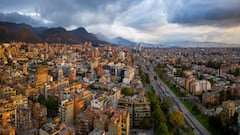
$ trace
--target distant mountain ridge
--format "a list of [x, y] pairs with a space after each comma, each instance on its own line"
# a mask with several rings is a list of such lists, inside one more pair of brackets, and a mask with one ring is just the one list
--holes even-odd
[[116, 45], [125, 45], [126, 46], [135, 45], [138, 43], [124, 38], [122, 37], [116, 37], [111, 39], [106, 37], [106, 36], [101, 33], [97, 33], [97, 34], [94, 35], [100, 40], [104, 40], [103, 41], [109, 42]]
[[0, 42], [22, 41], [24, 42], [33, 43], [43, 42], [52, 43], [83, 43], [87, 41], [91, 42], [95, 46], [106, 43], [105, 41], [102, 41], [98, 39], [97, 38], [94, 34], [88, 33], [85, 28], [81, 27], [71, 31], [67, 31], [67, 30], [61, 27], [52, 28], [42, 27], [33, 27], [29, 25], [25, 24], [20, 24], [8, 22], [0, 22]]
[[136, 45], [136, 42], [131, 41], [121, 37], [115, 37], [117, 38], [113, 38], [111, 41], [112, 43], [122, 45], [129, 45], [127, 46], [132, 45]]
[[231, 44], [227, 43], [215, 42], [209, 42], [205, 41], [207, 42], [190, 41], [177, 41], [173, 42], [166, 42], [161, 44], [164, 44], [165, 47], [205, 47], [203, 48], [208, 47], [239, 47], [239, 44]]

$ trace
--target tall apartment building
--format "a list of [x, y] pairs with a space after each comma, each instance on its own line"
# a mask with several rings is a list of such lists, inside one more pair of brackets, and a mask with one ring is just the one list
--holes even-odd
[[235, 106], [236, 106], [234, 102], [230, 100], [222, 102], [222, 112], [221, 113], [223, 114], [224, 118], [230, 119], [230, 118], [234, 116], [235, 112]]
[[209, 81], [205, 80], [198, 80], [200, 81], [196, 81], [190, 84], [190, 93], [194, 94], [195, 95], [202, 94], [203, 91], [206, 91], [211, 89], [211, 83]]
[[57, 80], [60, 80], [64, 78], [64, 76], [62, 68], [59, 68], [57, 72]]
[[125, 67], [123, 69], [124, 78], [123, 79], [123, 83], [129, 83], [133, 80], [135, 72], [135, 69], [129, 66]]
[[16, 123], [15, 128], [20, 129], [28, 128], [31, 122], [31, 110], [24, 108], [17, 108], [16, 111]]
[[191, 83], [196, 81], [196, 78], [193, 77], [189, 77], [185, 79], [185, 88], [188, 92], [190, 89], [190, 85]]
[[0, 121], [5, 120], [12, 125], [15, 126], [16, 122], [16, 105], [14, 103], [7, 100], [0, 100]]
[[74, 112], [74, 105], [73, 100], [64, 100], [60, 102], [58, 110], [59, 110], [59, 113], [58, 114], [61, 120], [67, 124], [73, 124]]
[[68, 73], [69, 82], [70, 81], [75, 81], [77, 78], [76, 73], [76, 69], [72, 68], [71, 68]]
[[28, 98], [27, 97], [20, 94], [19, 95], [13, 96], [12, 95], [11, 99], [16, 106], [18, 107], [27, 109], [28, 107]]
[[79, 99], [84, 101], [84, 105], [85, 107], [89, 105], [90, 105], [90, 103], [92, 99], [92, 92], [88, 90], [77, 90], [77, 94], [74, 96], [78, 96]]
[[79, 113], [83, 111], [84, 109], [84, 101], [79, 99], [77, 96], [74, 98], [74, 119], [76, 119]]
[[206, 91], [211, 89], [211, 83], [209, 81], [205, 80], [197, 80], [197, 79], [193, 77], [188, 77], [190, 78], [186, 78], [185, 81], [185, 89], [191, 93], [191, 94], [195, 95], [202, 94], [203, 91]]
[[103, 130], [108, 134], [119, 135], [129, 135], [130, 121], [130, 117], [129, 112], [123, 109], [117, 109], [107, 108], [109, 109], [105, 109], [98, 113], [97, 117], [94, 120], [94, 128], [97, 128]]
[[15, 135], [16, 134], [16, 130], [15, 129], [12, 125], [8, 123], [6, 119], [2, 120], [2, 121], [0, 125], [0, 135]]
[[111, 106], [115, 109], [117, 109], [119, 99], [121, 98], [121, 91], [119, 89], [115, 89], [112, 91], [114, 91], [112, 95], [110, 95], [110, 97], [113, 103], [113, 106]]
[[10, 99], [6, 100], [4, 99], [0, 100], [0, 121], [4, 119], [5, 119], [11, 124], [16, 127], [17, 127], [17, 119], [19, 119], [17, 114], [17, 109], [27, 109], [28, 105], [28, 101], [27, 97], [20, 95], [16, 95], [18, 96], [12, 96]]
[[36, 82], [36, 86], [42, 85], [43, 84], [47, 82], [48, 80], [48, 68], [49, 70], [48, 66], [39, 66], [37, 69]]
[[46, 106], [40, 104], [40, 103], [36, 103], [33, 105], [32, 112], [32, 118], [37, 121], [36, 122], [37, 127], [42, 127], [47, 121], [47, 110]]
[[76, 119], [76, 134], [79, 135], [87, 135], [93, 130], [93, 126], [94, 118], [96, 117], [97, 113], [98, 112], [94, 112], [92, 108], [88, 108], [83, 112], [82, 112], [79, 114], [78, 115]]
[[16, 90], [15, 89], [8, 86], [1, 86], [0, 91], [0, 99], [10, 99], [12, 95], [13, 96], [16, 96]]
[[28, 98], [28, 96], [34, 96], [32, 97], [36, 98], [38, 91], [38, 89], [30, 86], [31, 85], [28, 85], [24, 92], [24, 96], [25, 94]]
[[23, 65], [22, 70], [24, 74], [28, 74], [28, 66], [27, 65]]
[[121, 97], [118, 103], [118, 108], [122, 109], [126, 109], [130, 114], [130, 121], [131, 127], [138, 127], [140, 123], [140, 121], [144, 119], [145, 118], [150, 118], [150, 112], [151, 114], [150, 106], [150, 102], [145, 96], [141, 95], [135, 95], [131, 97], [129, 96], [125, 96]]
[[205, 106], [207, 103], [213, 103], [211, 104], [215, 103], [218, 103], [219, 102], [219, 98], [220, 94], [219, 96], [219, 91], [214, 91], [212, 92], [206, 92], [202, 94], [202, 102]]
[[28, 98], [26, 96], [22, 96], [21, 94], [16, 96], [11, 97], [11, 99], [15, 105], [16, 110], [15, 127], [18, 128], [24, 127], [28, 127], [29, 122], [31, 117], [31, 112], [29, 108], [28, 107]]

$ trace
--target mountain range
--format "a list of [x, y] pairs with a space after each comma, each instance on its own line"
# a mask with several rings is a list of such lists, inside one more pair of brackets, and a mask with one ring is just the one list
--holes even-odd
[[83, 43], [87, 41], [92, 42], [93, 46], [97, 46], [101, 44], [108, 44], [128, 46], [140, 45], [144, 47], [155, 47], [159, 48], [178, 47], [239, 47], [239, 44], [232, 44], [213, 42], [208, 42], [186, 41], [179, 41], [165, 42], [157, 44], [152, 44], [141, 42], [136, 42], [126, 39], [122, 37], [116, 37], [111, 39], [104, 36], [104, 34], [99, 33], [95, 34], [89, 33], [86, 29], [82, 27], [69, 31], [61, 27], [50, 28], [44, 27], [33, 27], [29, 25], [23, 23], [19, 24], [10, 22], [0, 22], [0, 43], [7, 42], [16, 41], [20, 41], [30, 43], [37, 43], [41, 42], [54, 43], [67, 43], [72, 44], [79, 43]]
[[162, 43], [162, 47], [161, 45], [162, 48], [175, 47], [185, 48], [198, 47], [206, 48], [217, 47], [221, 48], [222, 47], [239, 47], [239, 44], [222, 43], [220, 42], [209, 42], [205, 41], [207, 42], [191, 41], [174, 41], [172, 42], [168, 42]]
[[46, 28], [48, 27], [33, 27], [27, 24], [23, 23], [17, 24], [18, 23], [8, 22], [0, 22], [0, 43], [6, 42], [10, 42], [14, 41], [17, 42], [38, 43], [44, 42], [51, 43], [67, 43], [71, 44], [78, 43], [83, 43], [87, 41], [92, 42], [93, 46], [99, 46], [97, 45], [108, 43], [108, 44], [119, 45], [128, 46], [135, 45], [138, 43], [129, 40], [122, 37], [116, 37], [111, 39], [100, 33], [94, 34], [87, 32], [85, 28], [81, 27], [78, 28], [70, 31], [67, 30], [62, 27]]
[[105, 41], [99, 40], [94, 34], [86, 32], [85, 28], [81, 27], [80, 27], [74, 30], [68, 31], [65, 29], [61, 27], [52, 28], [42, 27], [33, 27], [29, 25], [22, 23], [23, 24], [18, 24], [10, 22], [0, 22], [0, 42], [23, 41], [21, 42], [34, 43], [44, 42], [51, 43], [83, 43], [87, 41], [91, 42], [95, 46], [106, 43]]

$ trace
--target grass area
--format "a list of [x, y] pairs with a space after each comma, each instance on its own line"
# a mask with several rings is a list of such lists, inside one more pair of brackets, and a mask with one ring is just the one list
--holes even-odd
[[220, 133], [214, 129], [210, 124], [209, 126], [209, 121], [208, 117], [203, 114], [199, 112], [195, 112], [193, 109], [193, 107], [194, 105], [190, 102], [187, 100], [183, 100], [182, 102], [186, 108], [190, 111], [201, 124], [213, 135], [218, 135], [222, 134]]
[[166, 82], [164, 80], [164, 82], [177, 97], [178, 97], [182, 96], [182, 92], [181, 94], [180, 89], [171, 84], [172, 83]]

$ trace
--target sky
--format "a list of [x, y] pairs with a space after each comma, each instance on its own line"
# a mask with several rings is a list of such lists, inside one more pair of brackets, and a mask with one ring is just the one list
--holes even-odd
[[235, 44], [240, 44], [240, 0], [20, 0], [1, 0], [0, 7], [0, 21], [6, 21], [20, 23], [26, 23], [35, 27], [41, 26], [52, 27], [58, 27], [60, 26], [70, 30], [80, 27], [85, 27], [90, 33], [100, 33], [110, 38], [120, 36], [133, 41], [142, 42], [153, 43], [157, 44], [160, 43], [182, 41], [215, 42], [219, 42]]

